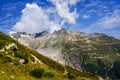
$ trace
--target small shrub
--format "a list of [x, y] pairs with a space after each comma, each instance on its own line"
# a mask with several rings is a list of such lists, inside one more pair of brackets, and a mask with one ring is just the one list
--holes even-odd
[[41, 69], [37, 68], [39, 69], [35, 69], [30, 72], [30, 75], [37, 78], [41, 78], [44, 74], [44, 69]]
[[72, 74], [68, 72], [65, 76], [69, 79], [75, 79], [75, 76]]
[[28, 54], [26, 53], [22, 53], [19, 51], [15, 53], [15, 57], [17, 57], [25, 60], [26, 61], [22, 64], [27, 64], [29, 60], [28, 59]]

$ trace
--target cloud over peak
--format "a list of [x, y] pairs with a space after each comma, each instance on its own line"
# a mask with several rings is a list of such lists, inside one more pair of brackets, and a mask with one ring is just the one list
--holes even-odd
[[44, 31], [46, 30], [52, 33], [53, 32], [56, 30], [60, 30], [64, 25], [64, 24], [68, 23], [66, 24], [76, 24], [76, 18], [78, 17], [77, 13], [75, 9], [71, 12], [70, 11], [70, 7], [68, 7], [74, 5], [80, 0], [62, 0], [64, 1], [56, 0], [50, 0], [50, 1], [54, 6], [55, 7], [51, 6], [49, 8], [45, 9], [43, 8], [45, 7], [41, 7], [39, 6], [35, 3], [29, 4], [31, 3], [27, 3], [25, 8], [22, 11], [22, 15], [19, 21], [14, 25], [13, 30], [18, 31], [16, 32], [21, 32], [34, 33]]

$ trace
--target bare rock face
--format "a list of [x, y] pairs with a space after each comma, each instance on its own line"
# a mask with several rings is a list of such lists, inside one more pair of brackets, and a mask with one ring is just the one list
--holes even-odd
[[12, 44], [7, 44], [5, 47], [5, 49], [9, 50], [7, 49], [16, 50], [17, 50], [17, 45], [14, 43], [10, 43]]
[[116, 76], [115, 73], [111, 74], [108, 73], [112, 70], [110, 69], [114, 70], [114, 69], [110, 67], [118, 60], [120, 60], [120, 40], [117, 39], [113, 37], [100, 33], [89, 34], [89, 35], [82, 32], [78, 32], [70, 30], [62, 29], [60, 30], [55, 32], [51, 34], [45, 31], [45, 32], [33, 34], [26, 34], [20, 33], [18, 37], [15, 36], [19, 34], [17, 33], [13, 35], [11, 34], [12, 37], [22, 44], [29, 47], [50, 58], [58, 62], [64, 64], [62, 65], [67, 65], [72, 67], [76, 69], [91, 72], [97, 74], [105, 78], [109, 78], [111, 75], [115, 75], [114, 78], [117, 78], [117, 74]]

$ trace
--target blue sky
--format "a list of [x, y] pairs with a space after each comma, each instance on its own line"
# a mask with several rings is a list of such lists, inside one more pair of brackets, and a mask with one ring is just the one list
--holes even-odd
[[72, 30], [80, 31], [88, 33], [93, 33], [95, 32], [104, 33], [108, 35], [113, 36], [120, 39], [120, 0], [0, 0], [0, 31], [1, 31], [7, 34], [8, 32], [12, 30], [18, 32], [22, 32], [33, 33], [42, 31], [46, 30], [52, 33], [53, 32], [62, 28], [64, 28]]

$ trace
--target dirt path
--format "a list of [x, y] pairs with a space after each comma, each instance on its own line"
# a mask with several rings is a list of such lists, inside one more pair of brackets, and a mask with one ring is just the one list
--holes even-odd
[[31, 56], [35, 59], [35, 63], [37, 63], [37, 62], [41, 64], [43, 64], [37, 57], [31, 54]]

